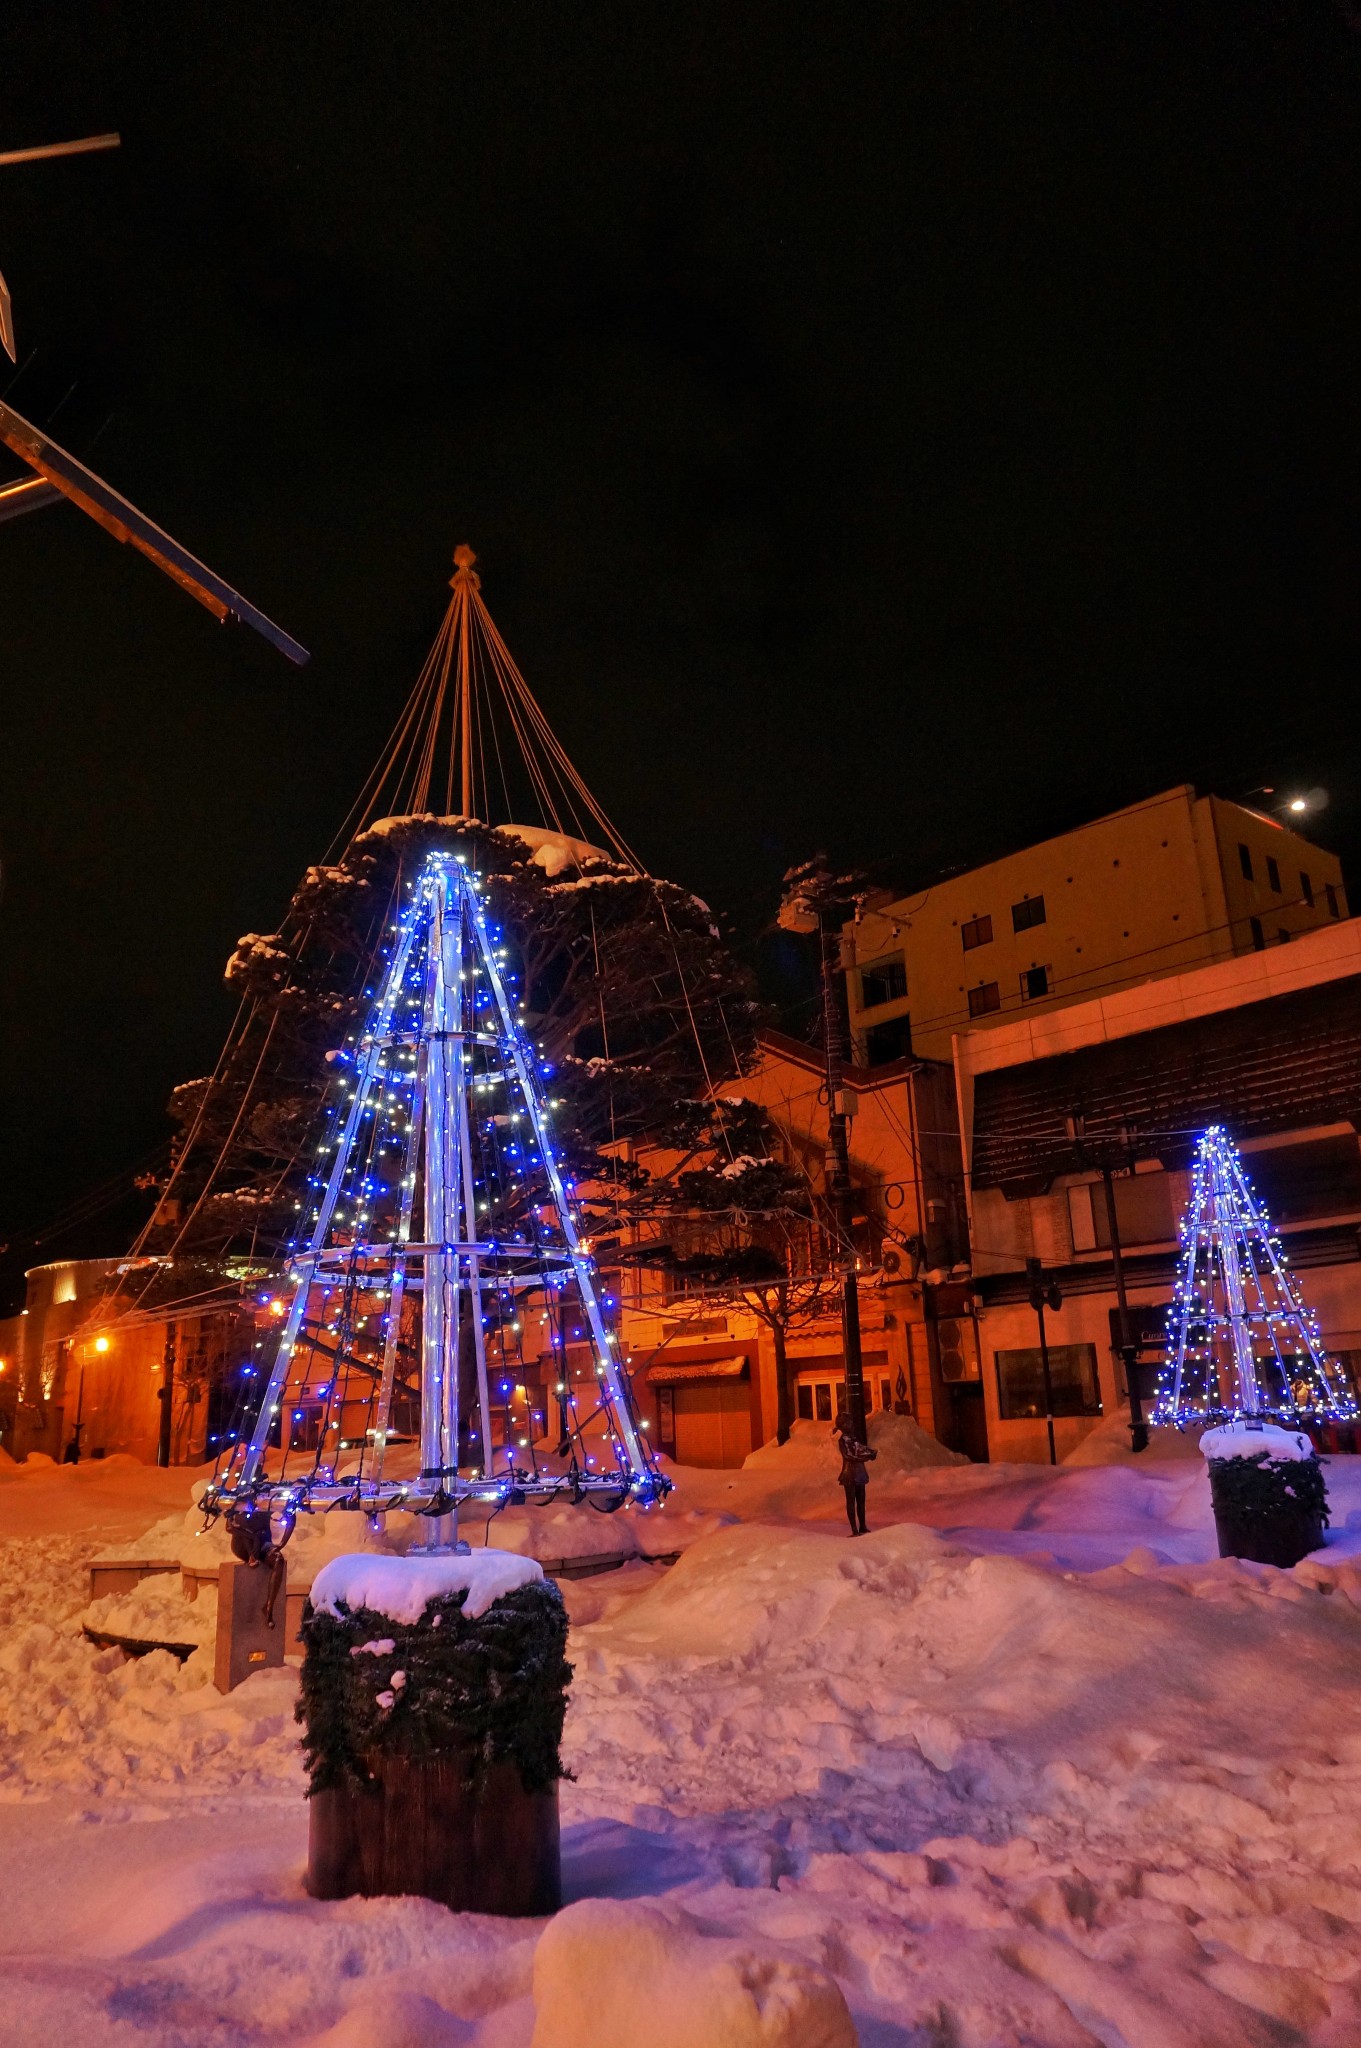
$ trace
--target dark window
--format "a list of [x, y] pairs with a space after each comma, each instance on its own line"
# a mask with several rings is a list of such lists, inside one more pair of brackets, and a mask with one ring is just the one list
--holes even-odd
[[910, 1021], [907, 1015], [868, 1028], [865, 1035], [866, 1061], [869, 1066], [883, 1065], [898, 1059], [910, 1057], [912, 1051]]
[[1239, 842], [1238, 851], [1241, 871], [1244, 878], [1250, 881], [1254, 879], [1254, 873], [1251, 852], [1247, 845]]
[[1035, 966], [1023, 971], [1020, 977], [1020, 986], [1022, 1001], [1029, 1001], [1047, 996], [1050, 991], [1049, 984], [1049, 969], [1045, 966]]
[[1278, 942], [1282, 944], [1287, 943], [1290, 938], [1290, 932], [1285, 928], [1278, 928]]
[[832, 1387], [825, 1383], [818, 1383], [814, 1389], [816, 1400], [816, 1420], [827, 1422], [832, 1421]]
[[1011, 912], [1014, 933], [1046, 923], [1045, 903], [1043, 896], [1037, 896], [1013, 905]]
[[[1100, 1413], [1095, 1345], [1048, 1345], [1048, 1355], [1053, 1413], [1058, 1416]], [[1046, 1414], [1043, 1366], [1039, 1347], [1031, 1349], [999, 1350], [995, 1354], [999, 1394], [999, 1411], [1002, 1419], [1025, 1419]]]
[[961, 935], [963, 950], [971, 950], [991, 942], [993, 937], [991, 915], [986, 915], [969, 920], [961, 926]]
[[[1122, 1247], [1176, 1240], [1177, 1220], [1172, 1199], [1169, 1177], [1164, 1171], [1113, 1179], [1117, 1222]], [[1100, 1182], [1091, 1185], [1092, 1214], [1096, 1245], [1104, 1250], [1110, 1246], [1109, 1220], [1104, 1188]]]
[[893, 956], [868, 965], [861, 969], [861, 1007], [867, 1009], [902, 999], [907, 995], [907, 982], [905, 961], [901, 957]]
[[1314, 892], [1311, 878], [1308, 873], [1301, 871], [1300, 876], [1301, 893], [1306, 906], [1313, 907], [1314, 901]]
[[1353, 1135], [1340, 1135], [1270, 1148], [1245, 1156], [1245, 1171], [1273, 1223], [1288, 1223], [1331, 1214], [1349, 1214], [1361, 1209], [1361, 1148]]
[[1329, 883], [1325, 887], [1329, 915], [1335, 919], [1340, 915], [1337, 890], [1333, 884]]
[[1261, 920], [1253, 915], [1249, 920], [1252, 942], [1254, 950], [1263, 950], [1265, 946], [1265, 938]]
[[998, 982], [988, 982], [968, 990], [968, 1005], [970, 1017], [975, 1017], [997, 1011], [1001, 1006], [1000, 991]]
[[1273, 891], [1279, 893], [1281, 889], [1280, 873], [1277, 861], [1273, 856], [1266, 856], [1266, 863], [1268, 882]]
[[797, 1411], [799, 1419], [810, 1421], [814, 1419], [813, 1397], [813, 1387], [809, 1384], [800, 1384], [797, 1388]]

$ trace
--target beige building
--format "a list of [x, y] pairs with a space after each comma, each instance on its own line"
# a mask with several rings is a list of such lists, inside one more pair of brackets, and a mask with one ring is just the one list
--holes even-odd
[[1049, 840], [918, 892], [871, 905], [846, 931], [847, 978], [855, 1056], [868, 1068], [912, 1052], [929, 1059], [950, 1059], [953, 1035], [1272, 946], [1348, 917], [1339, 861], [1270, 816], [1182, 785]]
[[122, 1260], [107, 1258], [58, 1261], [28, 1270], [24, 1310], [0, 1322], [0, 1448], [21, 1461], [36, 1452], [59, 1460], [129, 1454], [150, 1463], [156, 1461], [168, 1349], [172, 1383], [170, 1462], [194, 1464], [214, 1454], [212, 1412], [230, 1351], [248, 1358], [253, 1333], [217, 1309], [178, 1316], [128, 1314], [117, 1293]]

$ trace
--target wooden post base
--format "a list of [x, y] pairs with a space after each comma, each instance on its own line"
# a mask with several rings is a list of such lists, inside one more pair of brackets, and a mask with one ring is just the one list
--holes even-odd
[[1270, 1515], [1253, 1515], [1238, 1513], [1215, 1506], [1214, 1515], [1220, 1557], [1233, 1557], [1289, 1569], [1323, 1545], [1324, 1535], [1321, 1517], [1302, 1508], [1278, 1511]]
[[274, 1603], [273, 1627], [266, 1625], [265, 1610], [270, 1584], [271, 1566], [223, 1562], [218, 1571], [218, 1607], [214, 1679], [218, 1691], [228, 1692], [256, 1671], [283, 1666], [286, 1634], [286, 1577], [279, 1582]]
[[544, 1916], [561, 1906], [558, 1788], [527, 1794], [515, 1762], [490, 1765], [474, 1789], [468, 1788], [461, 1759], [421, 1759], [374, 1755], [366, 1759], [371, 1776], [368, 1786], [348, 1785], [315, 1793], [310, 1800], [308, 1890], [317, 1899], [420, 1894], [456, 1910], [515, 1916]]

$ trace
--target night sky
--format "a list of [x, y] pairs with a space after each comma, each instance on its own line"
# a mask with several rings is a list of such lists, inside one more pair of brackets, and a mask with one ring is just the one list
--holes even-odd
[[0, 14], [0, 148], [118, 128], [121, 153], [0, 171], [0, 263], [14, 295], [22, 371], [9, 396], [314, 651], [305, 672], [211, 616], [69, 507], [0, 527], [0, 1232], [21, 1264], [68, 1249], [121, 1249], [132, 1210], [33, 1239], [69, 1204], [162, 1146], [169, 1087], [211, 1066], [232, 1014], [220, 971], [240, 931], [273, 929], [305, 864], [322, 855], [395, 717], [443, 612], [452, 545], [473, 542], [491, 609], [577, 765], [650, 866], [697, 887], [755, 944], [787, 865], [816, 847], [915, 884], [1185, 779], [1233, 797], [1264, 783], [1329, 790], [1317, 835], [1356, 870], [1361, 838], [1355, 679], [1361, 643], [1361, 38], [1344, 3], [1119, 5], [581, 5], [74, 4], [11, 0]]

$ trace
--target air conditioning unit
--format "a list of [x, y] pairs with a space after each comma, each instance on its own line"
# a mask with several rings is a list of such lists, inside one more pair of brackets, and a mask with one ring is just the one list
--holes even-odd
[[937, 1323], [938, 1350], [941, 1380], [947, 1384], [960, 1384], [978, 1381], [980, 1374], [972, 1322], [966, 1318], [944, 1318]]
[[885, 1242], [881, 1250], [880, 1263], [881, 1269], [886, 1276], [895, 1277], [902, 1273], [906, 1264], [906, 1255], [900, 1246]]

